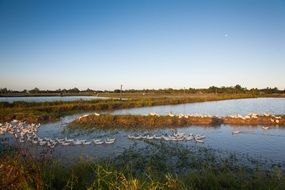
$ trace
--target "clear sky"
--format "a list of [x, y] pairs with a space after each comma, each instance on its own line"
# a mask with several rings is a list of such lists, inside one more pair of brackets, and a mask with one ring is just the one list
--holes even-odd
[[160, 88], [207, 87], [212, 85], [219, 86], [231, 86], [238, 84], [250, 88], [277, 87], [281, 89], [285, 89], [285, 0], [147, 0], [99, 0], [95, 1], [49, 0], [0, 0], [0, 88], [19, 89], [30, 89], [36, 87], [43, 89], [71, 88], [114, 89], [119, 88], [122, 83], [126, 89]]

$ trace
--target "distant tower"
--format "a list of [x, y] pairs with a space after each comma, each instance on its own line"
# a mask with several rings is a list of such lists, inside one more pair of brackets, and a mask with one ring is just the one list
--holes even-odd
[[121, 83], [120, 90], [120, 101], [122, 98], [122, 93], [123, 85]]

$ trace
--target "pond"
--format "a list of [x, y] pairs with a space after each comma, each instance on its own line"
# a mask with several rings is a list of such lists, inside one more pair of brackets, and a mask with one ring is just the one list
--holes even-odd
[[[246, 154], [259, 159], [267, 159], [275, 161], [285, 161], [285, 153], [284, 149], [285, 145], [285, 128], [273, 128], [269, 130], [263, 130], [262, 126], [254, 127], [222, 125], [218, 127], [210, 127], [194, 126], [177, 128], [177, 132], [182, 132], [188, 134], [192, 133], [197, 134], [201, 134], [206, 136], [205, 143], [201, 144], [192, 141], [170, 142], [166, 142], [168, 143], [188, 145], [192, 145], [208, 147], [213, 149], [242, 154]], [[148, 135], [146, 134], [155, 135], [170, 135], [174, 132], [169, 128], [163, 129], [145, 130], [141, 129], [137, 130], [100, 130], [96, 129], [88, 132], [79, 130], [70, 133], [62, 127], [59, 123], [55, 123], [42, 126], [39, 131], [39, 136], [43, 138], [44, 137], [63, 138], [67, 136], [68, 138], [92, 140], [93, 139], [116, 138], [116, 143], [109, 145], [94, 145], [64, 146], [56, 146], [54, 154], [63, 159], [78, 158], [79, 155], [94, 158], [99, 158], [112, 156], [120, 154], [125, 150], [133, 146], [137, 146], [137, 148], [141, 148], [147, 145], [145, 141], [133, 140], [128, 140], [128, 135], [141, 134]], [[241, 130], [240, 134], [233, 135], [232, 130]]]
[[[176, 142], [168, 141], [167, 143], [206, 147], [216, 150], [248, 155], [261, 160], [270, 160], [278, 162], [285, 162], [285, 127], [271, 126], [269, 130], [262, 129], [262, 126], [241, 126], [221, 125], [216, 127], [196, 126], [192, 126], [176, 128], [178, 132], [200, 134], [206, 136], [205, 143], [196, 143], [192, 141], [182, 141]], [[63, 138], [65, 137], [77, 139], [84, 139], [88, 140], [100, 138], [116, 138], [115, 144], [95, 145], [57, 146], [54, 149], [54, 154], [57, 158], [70, 160], [78, 158], [82, 156], [89, 157], [93, 159], [118, 155], [128, 148], [135, 146], [140, 149], [148, 144], [144, 141], [132, 140], [128, 139], [128, 135], [140, 134], [161, 135], [169, 135], [173, 133], [172, 128], [156, 129], [128, 129], [130, 130], [122, 129], [105, 130], [95, 129], [91, 131], [78, 130], [72, 131], [68, 130], [66, 126], [75, 119], [84, 114], [78, 114], [64, 117], [58, 122], [45, 124], [40, 127], [38, 131], [38, 136], [42, 138], [46, 137], [55, 138]], [[217, 115], [240, 114], [247, 114], [251, 112], [262, 113], [267, 112], [277, 114], [285, 114], [285, 98], [259, 98], [257, 99], [252, 99], [230, 100], [179, 105], [165, 106], [159, 106], [144, 108], [140, 108], [125, 110], [119, 110], [112, 112], [115, 114], [123, 114], [127, 113], [136, 114], [145, 114], [151, 112], [156, 112], [160, 114], [171, 112], [176, 114], [181, 113], [187, 114], [196, 113]], [[238, 130], [242, 133], [233, 135], [231, 131]], [[36, 149], [40, 148], [36, 145], [29, 145]]]
[[198, 114], [208, 114], [218, 116], [222, 116], [238, 114], [245, 115], [251, 113], [257, 113], [261, 114], [265, 113], [278, 114], [285, 114], [285, 98], [256, 98], [252, 99], [247, 99], [227, 100], [207, 102], [193, 103], [174, 105], [168, 105], [148, 107], [137, 108], [118, 110], [113, 112], [113, 114], [132, 114], [136, 115], [147, 114], [151, 112], [157, 113], [161, 115], [165, 115], [170, 112], [174, 114], [193, 114], [197, 113]]
[[7, 102], [11, 103], [19, 101], [26, 102], [47, 102], [64, 101], [68, 101], [85, 100], [103, 99], [109, 99], [106, 97], [88, 96], [41, 96], [39, 97], [0, 97], [0, 102]]

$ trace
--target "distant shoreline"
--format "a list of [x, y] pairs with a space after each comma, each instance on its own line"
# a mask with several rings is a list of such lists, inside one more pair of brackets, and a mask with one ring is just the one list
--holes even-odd
[[55, 97], [53, 96], [61, 97], [76, 96], [91, 96], [98, 97], [97, 95], [91, 94], [62, 94], [54, 93], [50, 93], [48, 94], [9, 94], [5, 95], [1, 94], [0, 97], [0, 98], [3, 97], [5, 98], [8, 97], [6, 98], [11, 97]]

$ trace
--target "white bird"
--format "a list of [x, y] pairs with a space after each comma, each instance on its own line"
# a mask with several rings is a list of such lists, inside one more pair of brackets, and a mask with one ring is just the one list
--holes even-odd
[[44, 141], [42, 141], [38, 143], [40, 144], [38, 145], [42, 145], [41, 146], [48, 144]]
[[89, 145], [93, 142], [91, 141], [86, 141], [82, 143], [85, 145]]
[[147, 135], [146, 138], [148, 140], [153, 140], [154, 138], [154, 136]]
[[139, 136], [133, 136], [133, 139], [139, 140], [137, 139], [142, 139], [144, 137], [141, 135], [137, 135]]
[[201, 135], [197, 135], [196, 134], [195, 139], [197, 139], [201, 140], [207, 138], [205, 136]]
[[239, 134], [241, 132], [239, 131], [232, 131], [232, 134]]
[[181, 137], [185, 135], [185, 133], [181, 133], [178, 132], [173, 134], [175, 137]]
[[107, 144], [113, 144], [115, 141], [115, 139], [108, 139], [104, 141], [106, 145]]
[[80, 145], [84, 143], [80, 140], [76, 140], [74, 141], [73, 142], [74, 145]]
[[115, 141], [115, 138], [107, 138], [108, 141]]
[[172, 139], [171, 138], [163, 135], [161, 138], [164, 140], [168, 141]]
[[159, 117], [159, 114], [152, 112], [147, 115], [151, 116], [155, 116]]
[[204, 141], [199, 139], [195, 139], [196, 142], [200, 143], [204, 143]]
[[154, 135], [154, 137], [153, 135], [154, 139], [158, 140], [162, 140], [160, 139], [163, 137], [159, 136]]
[[188, 136], [184, 138], [186, 139], [184, 140], [190, 141], [194, 139], [194, 137], [192, 136]]
[[67, 142], [66, 142], [61, 142], [60, 144], [64, 146], [67, 146], [71, 144]]
[[99, 145], [103, 144], [104, 142], [103, 141], [99, 141], [93, 140], [94, 144]]

